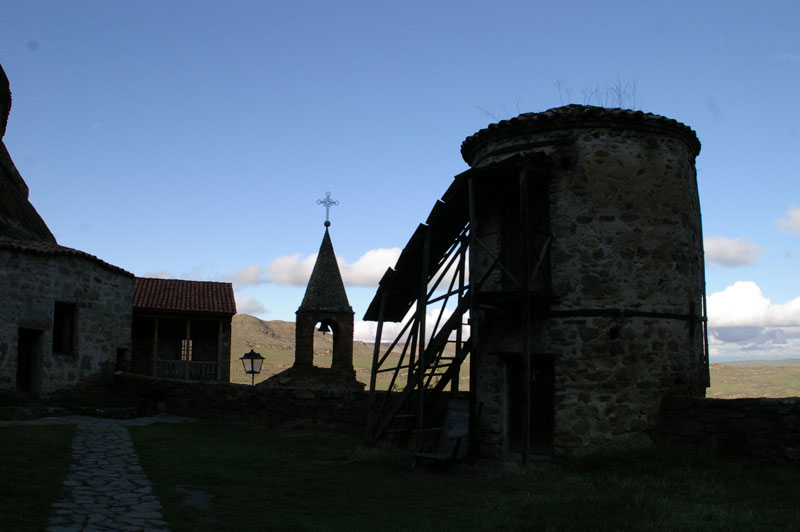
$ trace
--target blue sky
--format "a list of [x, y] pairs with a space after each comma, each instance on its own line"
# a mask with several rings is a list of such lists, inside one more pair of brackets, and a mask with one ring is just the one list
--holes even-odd
[[303, 2], [89, 2], [3, 0], [0, 22], [0, 60], [10, 80], [14, 103], [4, 141], [31, 190], [31, 200], [62, 245], [84, 250], [139, 275], [234, 281], [240, 309], [267, 319], [293, 320], [304, 291], [304, 280], [323, 235], [324, 209], [315, 203], [329, 190], [340, 205], [331, 210], [331, 234], [357, 318], [362, 317], [379, 278], [455, 175], [467, 168], [458, 151], [463, 139], [494, 121], [570, 103], [600, 103], [591, 94], [617, 84], [636, 88], [634, 107], [680, 120], [696, 130], [703, 146], [697, 163], [707, 256], [707, 284], [714, 359], [800, 356], [800, 35], [798, 2]]

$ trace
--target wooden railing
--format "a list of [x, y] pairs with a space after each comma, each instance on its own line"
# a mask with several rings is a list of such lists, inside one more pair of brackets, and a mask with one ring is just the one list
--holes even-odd
[[214, 362], [190, 361], [180, 360], [168, 360], [158, 359], [158, 377], [191, 380], [217, 380], [217, 364]]

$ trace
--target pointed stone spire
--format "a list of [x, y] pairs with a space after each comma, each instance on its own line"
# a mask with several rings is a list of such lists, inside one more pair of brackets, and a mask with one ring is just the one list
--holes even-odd
[[327, 226], [324, 235], [314, 267], [308, 283], [306, 292], [298, 311], [319, 311], [334, 312], [353, 311], [348, 301], [346, 293], [335, 255]]

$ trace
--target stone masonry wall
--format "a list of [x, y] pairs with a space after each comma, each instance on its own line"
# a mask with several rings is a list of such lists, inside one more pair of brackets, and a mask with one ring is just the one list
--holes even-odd
[[776, 399], [769, 398], [719, 399], [676, 397], [665, 400], [655, 436], [660, 443], [667, 445], [691, 446], [716, 455], [774, 461], [800, 461], [800, 397]]
[[[168, 413], [212, 420], [253, 423], [269, 427], [291, 426], [300, 423], [334, 428], [340, 427], [359, 432], [366, 431], [369, 392], [357, 390], [285, 388], [275, 388], [218, 382], [205, 382], [164, 379], [128, 374], [121, 374], [116, 377], [120, 393], [127, 393], [148, 404], [150, 413], [163, 409]], [[377, 392], [377, 401], [386, 392]]]
[[[509, 155], [508, 147], [524, 137], [526, 143], [569, 137], [569, 142], [541, 148], [559, 169], [549, 183], [550, 230], [553, 237], [549, 258], [554, 298], [535, 320], [529, 339], [532, 353], [554, 357], [555, 389], [554, 451], [556, 455], [579, 455], [601, 448], [648, 445], [648, 432], [654, 428], [662, 398], [673, 395], [705, 395], [705, 369], [701, 315], [704, 289], [701, 222], [694, 161], [696, 148], [675, 135], [647, 127], [625, 127], [624, 117], [613, 127], [598, 122], [590, 127], [570, 127], [503, 137], [482, 151], [483, 162], [495, 161], [492, 150]], [[503, 436], [503, 413], [508, 411], [503, 389], [504, 361], [490, 353], [521, 353], [519, 309], [484, 311], [472, 318], [479, 323], [484, 355], [477, 360], [478, 400], [484, 403], [481, 428], [486, 453], [496, 454]], [[503, 229], [499, 226], [475, 229], [489, 236]]]
[[[16, 378], [19, 328], [32, 329], [40, 332], [35, 349], [33, 364], [33, 392], [45, 393], [74, 385], [87, 378], [113, 375], [119, 349], [126, 350], [130, 355], [133, 276], [106, 267], [88, 256], [43, 254], [0, 248], [0, 388], [11, 389], [16, 386]], [[54, 305], [56, 301], [75, 304], [76, 318], [74, 349], [70, 354], [53, 353], [53, 335]]]

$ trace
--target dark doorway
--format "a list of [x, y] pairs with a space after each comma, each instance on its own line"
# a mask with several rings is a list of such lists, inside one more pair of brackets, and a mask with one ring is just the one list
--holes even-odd
[[[548, 455], [552, 453], [554, 418], [554, 357], [547, 355], [534, 355], [531, 359], [532, 379], [530, 393], [530, 405], [527, 413], [530, 425], [530, 444], [529, 449], [532, 454]], [[518, 353], [505, 356], [506, 409], [505, 431], [506, 448], [510, 454], [522, 454], [524, 442], [524, 418], [526, 414], [523, 382], [524, 376], [522, 356]]]
[[16, 383], [18, 390], [26, 392], [33, 392], [36, 384], [35, 377], [38, 362], [37, 357], [41, 340], [42, 331], [31, 329], [20, 328], [18, 331], [18, 341], [17, 364]]
[[157, 340], [157, 335], [155, 322], [155, 318], [135, 316], [133, 320], [132, 325], [132, 347], [131, 372], [143, 375], [153, 375], [154, 367], [154, 345]]
[[531, 388], [531, 451], [535, 454], [551, 454], [553, 441], [555, 380], [554, 375], [554, 356], [533, 356], [532, 363], [533, 380]]

